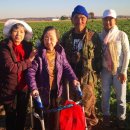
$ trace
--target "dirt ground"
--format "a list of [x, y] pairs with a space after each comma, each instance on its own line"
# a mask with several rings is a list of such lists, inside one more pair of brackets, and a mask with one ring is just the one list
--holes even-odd
[[[3, 106], [0, 106], [0, 130], [6, 130], [5, 127], [5, 112]], [[102, 125], [102, 120], [99, 120], [99, 121], [98, 125], [93, 128], [92, 130], [120, 130], [112, 123], [111, 127], [107, 128], [104, 128]], [[26, 122], [25, 127], [26, 125], [25, 130], [32, 130], [31, 128], [31, 124], [30, 120], [31, 122], [30, 116], [29, 112], [26, 118]], [[127, 130], [126, 128], [125, 130]]]

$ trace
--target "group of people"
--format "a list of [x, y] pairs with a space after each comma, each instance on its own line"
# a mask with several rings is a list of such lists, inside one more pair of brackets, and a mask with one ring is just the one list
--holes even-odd
[[[30, 93], [34, 98], [40, 95], [44, 107], [48, 109], [56, 107], [60, 105], [64, 99], [64, 90], [69, 83], [70, 94], [70, 98], [76, 101], [77, 97], [75, 93], [76, 87], [80, 85], [83, 95], [82, 97], [84, 108], [85, 117], [87, 125], [87, 129], [90, 130], [98, 124], [98, 118], [95, 111], [95, 107], [96, 99], [94, 91], [98, 78], [101, 78], [102, 90], [102, 104], [103, 122], [104, 126], [109, 127], [110, 125], [110, 106], [109, 102], [110, 96], [110, 89], [113, 85], [116, 94], [117, 104], [117, 116], [119, 127], [123, 129], [126, 117], [126, 92], [127, 70], [129, 62], [129, 44], [128, 37], [125, 32], [119, 30], [116, 21], [117, 16], [115, 11], [111, 9], [105, 10], [102, 17], [103, 29], [101, 33], [99, 34], [87, 28], [87, 23], [89, 18], [88, 13], [84, 7], [79, 5], [74, 8], [71, 17], [71, 21], [74, 27], [67, 31], [60, 40], [59, 32], [54, 26], [46, 26], [40, 40], [40, 44], [37, 49], [33, 49], [32, 44], [29, 42], [33, 35], [32, 28], [26, 23], [22, 21], [13, 19], [9, 20], [5, 23], [3, 32], [6, 37], [0, 43], [0, 101], [4, 106], [6, 114], [6, 130], [24, 130], [24, 126], [26, 119], [27, 108]], [[44, 115], [45, 124], [46, 130], [59, 130], [59, 112], [55, 112], [53, 113], [48, 113]], [[40, 130], [40, 128], [36, 125], [36, 130]]]

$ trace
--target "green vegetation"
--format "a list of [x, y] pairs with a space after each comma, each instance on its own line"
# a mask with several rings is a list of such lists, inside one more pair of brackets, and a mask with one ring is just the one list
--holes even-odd
[[[54, 26], [58, 29], [59, 29], [59, 31], [61, 35], [62, 36], [64, 32], [68, 31], [72, 26], [71, 21], [67, 20], [69, 21], [65, 21], [49, 22], [29, 22], [30, 25], [33, 29], [34, 36], [32, 40], [32, 41], [34, 44], [36, 40], [39, 39], [45, 27], [49, 25]], [[127, 92], [127, 128], [130, 129], [130, 125], [128, 125], [128, 122], [130, 122], [130, 65], [128, 71], [128, 75]], [[118, 21], [117, 19], [117, 23], [119, 28], [120, 29], [126, 32], [128, 36], [130, 42], [130, 19], [119, 19]], [[93, 19], [89, 20], [87, 25], [88, 27], [89, 28], [97, 32], [100, 32], [102, 28], [102, 21], [97, 19]], [[97, 84], [96, 92], [97, 98], [97, 111], [100, 118], [102, 116], [101, 109], [101, 105], [100, 107], [101, 101], [101, 91], [100, 87], [101, 89], [100, 82], [98, 86]], [[110, 98], [111, 105], [111, 109], [113, 117], [117, 116], [116, 115], [116, 102], [115, 97], [114, 90], [112, 90], [111, 95], [111, 100]], [[3, 38], [2, 32], [3, 28], [3, 23], [0, 23], [0, 40], [4, 39]]]
[[[58, 29], [59, 29], [61, 35], [61, 37], [63, 33], [70, 29], [70, 27], [72, 27], [71, 21], [69, 20], [65, 21], [67, 20], [63, 21], [65, 20], [61, 21], [57, 21], [53, 22], [50, 21], [48, 22], [29, 22], [30, 25], [33, 29], [34, 34], [34, 38], [32, 39], [35, 39], [40, 38], [40, 37], [42, 33], [42, 32], [46, 26], [50, 26], [48, 25], [54, 26]], [[97, 32], [100, 32], [102, 28], [102, 23], [101, 19], [90, 19], [88, 22], [87, 26], [89, 26], [87, 27]], [[123, 30], [124, 31], [128, 34], [129, 40], [130, 38], [130, 29], [129, 31], [130, 23], [130, 19], [122, 19], [120, 20], [121, 19], [117, 20], [117, 22], [119, 29]], [[0, 41], [3, 37], [2, 33], [3, 27], [3, 23], [0, 23]]]

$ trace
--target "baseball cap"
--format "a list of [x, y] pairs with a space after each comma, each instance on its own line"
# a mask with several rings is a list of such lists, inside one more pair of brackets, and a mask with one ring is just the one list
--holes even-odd
[[116, 19], [117, 17], [115, 10], [112, 9], [108, 9], [104, 11], [103, 14], [103, 18], [108, 17], [112, 17]]

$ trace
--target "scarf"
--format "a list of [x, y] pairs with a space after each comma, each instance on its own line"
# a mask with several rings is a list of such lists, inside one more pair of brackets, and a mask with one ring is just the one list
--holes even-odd
[[116, 40], [116, 35], [118, 31], [118, 27], [116, 25], [111, 29], [110, 29], [108, 33], [104, 30], [102, 31], [101, 36], [101, 40], [102, 38], [104, 49], [103, 47], [104, 53], [104, 61], [106, 65], [106, 67], [108, 70], [108, 71], [112, 72], [113, 75], [115, 75], [117, 71], [118, 63], [117, 48], [117, 46], [115, 42]]
[[[25, 60], [25, 56], [26, 54], [24, 49], [22, 43], [19, 45], [17, 45], [13, 44], [13, 49], [16, 55], [18, 63], [19, 62]], [[23, 71], [19, 72], [18, 73], [18, 83], [19, 81], [17, 88], [17, 90], [24, 90], [22, 91], [26, 90], [25, 91], [27, 90], [27, 86], [25, 81], [25, 77]]]

